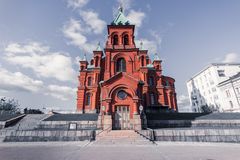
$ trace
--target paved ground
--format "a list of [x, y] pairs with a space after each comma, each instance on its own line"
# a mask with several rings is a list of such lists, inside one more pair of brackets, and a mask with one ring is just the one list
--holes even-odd
[[189, 143], [183, 142], [179, 143], [169, 142], [161, 142], [156, 145], [104, 145], [100, 146], [86, 141], [84, 142], [55, 142], [21, 143], [0, 143], [0, 159], [3, 160], [96, 160], [94, 159], [101, 160], [101, 159], [108, 160], [173, 160], [239, 160], [240, 154], [240, 144], [218, 143]]

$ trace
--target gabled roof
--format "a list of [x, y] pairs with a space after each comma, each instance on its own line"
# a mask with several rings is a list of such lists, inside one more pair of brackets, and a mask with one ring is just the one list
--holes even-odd
[[124, 16], [122, 7], [120, 7], [117, 15], [114, 20], [113, 19], [112, 25], [129, 25], [130, 23], [128, 19]]
[[102, 81], [103, 85], [109, 82], [113, 81], [117, 81], [119, 77], [120, 78], [121, 77], [129, 79], [138, 83], [139, 81], [139, 80], [123, 72], [119, 72], [121, 73], [118, 73], [109, 79], [103, 82]]

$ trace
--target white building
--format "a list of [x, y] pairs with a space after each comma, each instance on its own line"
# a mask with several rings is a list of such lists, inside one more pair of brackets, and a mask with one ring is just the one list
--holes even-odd
[[236, 112], [240, 112], [240, 73], [238, 73], [238, 74], [231, 77], [227, 80], [220, 83], [218, 86], [223, 94], [223, 103], [225, 107], [225, 111]]
[[187, 86], [189, 97], [193, 112], [201, 112], [201, 107], [206, 105], [210, 107], [212, 107], [222, 112], [227, 111], [228, 109], [223, 100], [224, 96], [223, 95], [222, 90], [220, 90], [219, 85], [222, 82], [227, 80], [231, 77], [235, 75], [240, 72], [240, 63], [236, 64], [237, 63], [232, 64], [226, 63], [214, 63], [212, 64], [211, 64], [195, 75], [187, 82]]

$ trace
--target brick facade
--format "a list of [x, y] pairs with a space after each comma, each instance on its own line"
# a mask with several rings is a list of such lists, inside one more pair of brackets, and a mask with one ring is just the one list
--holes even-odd
[[139, 106], [142, 105], [145, 109], [149, 107], [158, 107], [168, 109], [173, 111], [177, 111], [176, 94], [174, 84], [175, 80], [173, 78], [162, 75], [162, 71], [161, 60], [156, 56], [152, 63], [148, 55], [148, 51], [137, 48], [134, 41], [134, 31], [135, 25], [129, 25], [127, 21], [125, 25], [120, 25], [115, 22], [107, 26], [108, 32], [108, 36], [104, 50], [102, 50], [98, 47], [93, 53], [93, 57], [89, 64], [86, 59], [80, 60], [80, 67], [79, 84], [77, 94], [77, 111], [84, 113], [101, 112], [113, 116], [117, 106], [128, 106], [130, 113], [130, 119], [135, 115], [139, 114]]

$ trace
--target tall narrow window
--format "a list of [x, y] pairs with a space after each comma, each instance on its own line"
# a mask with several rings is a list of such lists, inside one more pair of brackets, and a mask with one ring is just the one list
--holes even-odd
[[113, 38], [113, 45], [118, 45], [118, 35], [114, 35]]
[[236, 88], [237, 95], [238, 94], [240, 94], [240, 89], [238, 88]]
[[149, 86], [153, 86], [154, 84], [154, 79], [151, 75], [149, 78], [149, 83], [148, 81], [149, 85]]
[[86, 95], [86, 104], [84, 105], [90, 105], [91, 99], [91, 95], [92, 94], [88, 93]]
[[126, 62], [124, 58], [119, 58], [117, 61], [116, 66], [117, 64], [116, 69], [116, 71], [119, 72], [126, 72]]
[[155, 103], [155, 98], [153, 93], [150, 93], [150, 101], [151, 105], [154, 105]]
[[141, 59], [141, 66], [144, 66], [144, 56], [142, 56]]
[[88, 86], [91, 86], [92, 84], [92, 78], [90, 77], [88, 77]]
[[90, 63], [92, 66], [94, 62], [93, 58], [90, 62]]
[[231, 101], [229, 101], [230, 107], [233, 108], [233, 102]]
[[98, 67], [99, 63], [99, 57], [96, 57], [95, 67]]
[[129, 39], [128, 35], [124, 35], [123, 40], [124, 45], [129, 45]]

